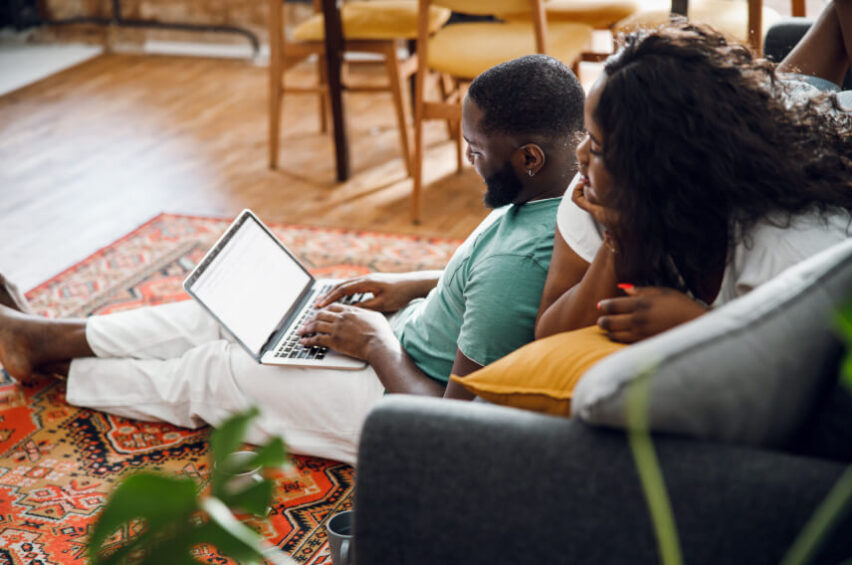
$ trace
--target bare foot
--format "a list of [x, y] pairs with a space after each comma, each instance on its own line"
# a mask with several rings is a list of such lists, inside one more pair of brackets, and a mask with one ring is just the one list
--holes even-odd
[[0, 274], [0, 305], [6, 306], [24, 313], [33, 313], [26, 298], [16, 285]]
[[30, 330], [31, 320], [34, 316], [24, 314], [5, 306], [0, 305], [0, 363], [10, 375], [20, 381], [28, 381], [32, 376], [34, 365], [33, 336]]

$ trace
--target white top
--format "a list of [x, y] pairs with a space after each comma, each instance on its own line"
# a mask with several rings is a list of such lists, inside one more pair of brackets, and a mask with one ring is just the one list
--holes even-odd
[[[789, 267], [825, 249], [846, 239], [852, 235], [852, 214], [843, 210], [822, 215], [817, 211], [793, 216], [789, 222], [779, 221], [780, 227], [765, 219], [756, 223], [745, 237], [740, 239], [726, 265], [721, 286], [712, 306], [719, 306], [747, 293], [754, 288], [776, 276]], [[575, 177], [565, 194], [557, 213], [557, 229], [570, 248], [584, 260], [591, 263], [603, 240], [603, 230], [590, 216], [570, 199], [579, 177]]]

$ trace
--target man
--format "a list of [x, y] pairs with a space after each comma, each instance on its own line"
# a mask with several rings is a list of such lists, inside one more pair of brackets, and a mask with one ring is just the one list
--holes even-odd
[[[373, 275], [343, 282], [318, 301], [319, 313], [304, 327], [304, 345], [324, 345], [369, 362], [364, 370], [352, 371], [260, 365], [224, 334], [216, 322], [193, 300], [81, 320], [49, 320], [0, 306], [0, 361], [15, 378], [26, 379], [38, 368], [68, 375], [67, 402], [132, 418], [164, 420], [182, 426], [214, 424], [253, 403], [261, 407], [261, 416], [250, 432], [249, 441], [261, 443], [266, 435], [283, 435], [293, 452], [354, 462], [360, 428], [369, 409], [385, 392], [455, 397], [466, 396], [454, 382], [447, 386], [449, 374], [465, 375], [532, 340], [534, 322], [551, 255], [556, 211], [566, 186], [576, 172], [575, 148], [582, 122], [583, 91], [576, 77], [556, 59], [539, 55], [513, 60], [486, 71], [472, 83], [463, 108], [463, 132], [469, 146], [467, 156], [487, 185], [485, 203], [495, 209], [455, 253], [444, 272]], [[369, 290], [375, 297], [355, 307], [333, 303], [342, 296]], [[382, 312], [398, 311], [389, 319]]]

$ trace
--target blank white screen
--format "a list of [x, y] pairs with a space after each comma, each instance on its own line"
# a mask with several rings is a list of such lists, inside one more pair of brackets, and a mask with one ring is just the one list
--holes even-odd
[[222, 322], [231, 332], [254, 352], [259, 353], [278, 323], [311, 279], [308, 275], [253, 219], [248, 218], [240, 227], [194, 284], [192, 290], [197, 296]]

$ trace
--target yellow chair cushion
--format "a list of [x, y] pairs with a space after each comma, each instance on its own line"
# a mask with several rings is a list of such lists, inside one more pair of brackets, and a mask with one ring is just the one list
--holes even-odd
[[[428, 48], [428, 67], [464, 79], [472, 79], [494, 65], [536, 52], [534, 28], [530, 22], [507, 22], [503, 23], [464, 23], [447, 26], [436, 33], [430, 40]], [[592, 28], [582, 24], [548, 23], [546, 52], [570, 66], [591, 43]]]
[[[729, 37], [744, 43], [748, 41], [748, 5], [746, 1], [728, 0], [689, 0], [687, 18], [690, 22], [706, 24]], [[669, 21], [670, 3], [648, 9], [644, 8], [615, 25], [614, 31], [626, 33], [638, 28], [653, 28], [664, 24]], [[781, 16], [774, 10], [768, 7], [762, 7], [762, 24], [761, 37], [763, 37], [770, 26], [781, 20]]]
[[478, 396], [492, 403], [557, 415], [569, 416], [574, 388], [584, 373], [601, 359], [627, 346], [610, 341], [597, 325], [582, 329], [558, 334], [532, 342], [495, 362], [463, 377], [454, 375], [450, 377]]
[[530, 0], [433, 0], [434, 3], [444, 6], [454, 11], [465, 14], [482, 15], [489, 15], [509, 13], [520, 13], [529, 12], [531, 8]]
[[[572, 22], [585, 24], [597, 29], [608, 29], [618, 22], [635, 13], [640, 7], [639, 0], [554, 0], [545, 4], [548, 22]], [[529, 14], [507, 14], [500, 17], [509, 21], [529, 20]]]
[[[344, 38], [352, 40], [381, 40], [401, 38], [412, 39], [417, 38], [418, 3], [410, 0], [383, 0], [381, 1], [344, 3], [341, 9], [341, 19]], [[297, 26], [293, 32], [293, 39], [300, 41], [322, 41], [324, 37], [324, 20], [322, 14], [316, 14]], [[450, 9], [439, 7], [430, 7], [429, 16], [429, 28], [431, 33], [440, 29], [450, 17], [451, 13]]]

